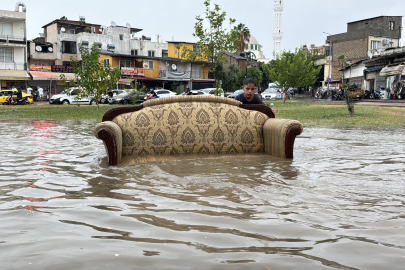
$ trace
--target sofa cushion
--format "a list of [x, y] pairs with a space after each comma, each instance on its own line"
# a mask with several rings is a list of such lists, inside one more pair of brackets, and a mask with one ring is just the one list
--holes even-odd
[[[225, 153], [264, 152], [263, 137], [263, 126], [268, 116], [260, 112], [247, 110], [234, 105], [217, 102], [191, 102], [183, 101], [160, 104], [148, 104], [141, 110], [116, 116], [113, 120], [122, 130], [123, 146], [123, 156], [131, 155], [135, 156], [150, 155], [204, 154]], [[161, 102], [158, 98], [155, 102]]]

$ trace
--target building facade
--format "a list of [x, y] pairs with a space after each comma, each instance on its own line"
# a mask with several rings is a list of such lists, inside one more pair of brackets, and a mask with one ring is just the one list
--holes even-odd
[[0, 85], [1, 89], [9, 89], [13, 87], [24, 89], [26, 90], [27, 82], [30, 78], [26, 71], [27, 69], [27, 49], [26, 26], [26, 8], [25, 4], [18, 2], [15, 6], [15, 10], [11, 11], [7, 10], [0, 10], [0, 79], [1, 83]]

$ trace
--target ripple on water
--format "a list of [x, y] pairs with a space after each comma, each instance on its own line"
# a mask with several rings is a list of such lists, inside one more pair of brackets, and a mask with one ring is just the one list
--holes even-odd
[[246, 154], [227, 156], [184, 156], [133, 165], [107, 167], [104, 146], [92, 136], [93, 122], [63, 123], [37, 122], [16, 122], [11, 129], [10, 124], [0, 123], [0, 141], [9, 141], [11, 135], [18, 144], [5, 144], [0, 151], [1, 170], [0, 181], [0, 255], [2, 265], [18, 269], [29, 266], [38, 269], [57, 267], [59, 269], [95, 269], [106, 268], [130, 269], [136, 264], [138, 269], [162, 268], [245, 269], [300, 269], [398, 269], [405, 263], [405, 236], [403, 207], [405, 203], [404, 160], [405, 145], [393, 140], [378, 140], [374, 138], [404, 138], [405, 130], [381, 129], [363, 131], [358, 129], [306, 128], [295, 144], [295, 160], [284, 160], [262, 154]]

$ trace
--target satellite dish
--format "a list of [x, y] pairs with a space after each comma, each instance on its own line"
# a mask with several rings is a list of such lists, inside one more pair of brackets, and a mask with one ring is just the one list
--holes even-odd
[[114, 26], [115, 28], [116, 24], [114, 21], [113, 21], [111, 21], [111, 26]]
[[177, 68], [176, 64], [172, 64], [172, 69], [174, 70], [178, 69]]
[[35, 50], [39, 52], [42, 51], [42, 48], [43, 47], [39, 46], [34, 47], [37, 49]]
[[127, 28], [131, 28], [131, 26], [128, 22], [126, 25]]
[[67, 30], [63, 27], [61, 27], [61, 31], [64, 32]]
[[52, 47], [48, 47], [48, 51], [51, 52], [53, 52], [53, 48]]

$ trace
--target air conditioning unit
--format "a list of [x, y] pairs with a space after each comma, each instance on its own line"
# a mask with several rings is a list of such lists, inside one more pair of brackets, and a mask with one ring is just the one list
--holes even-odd
[[383, 39], [382, 42], [382, 44], [387, 45], [388, 45], [392, 42], [391, 41], [390, 39]]

